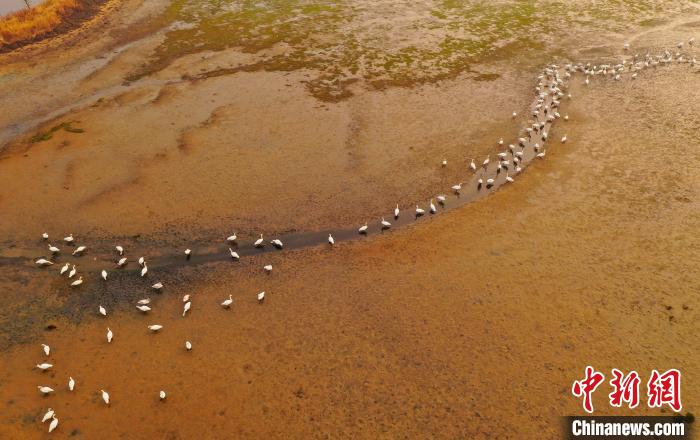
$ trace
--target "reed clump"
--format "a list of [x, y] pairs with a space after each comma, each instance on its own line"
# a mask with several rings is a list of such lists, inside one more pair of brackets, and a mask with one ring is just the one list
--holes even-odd
[[78, 0], [47, 0], [36, 6], [29, 9], [14, 12], [0, 18], [0, 47], [14, 45], [18, 43], [33, 41], [52, 32], [69, 21], [71, 16], [81, 12], [85, 7], [85, 2]]

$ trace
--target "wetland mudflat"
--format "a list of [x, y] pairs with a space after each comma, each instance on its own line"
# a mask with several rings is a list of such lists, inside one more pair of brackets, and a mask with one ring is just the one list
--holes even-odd
[[[686, 62], [610, 77], [574, 75], [561, 102], [569, 121], [560, 120], [550, 129], [546, 160], [534, 160], [515, 181], [480, 199], [414, 222], [414, 207], [473, 178], [468, 163], [497, 158], [499, 138], [514, 144], [529, 124], [538, 74], [550, 63], [611, 63], [660, 52], [692, 37], [700, 27], [700, 10], [695, 2], [464, 2], [201, 2], [132, 0], [113, 6], [105, 26], [0, 56], [0, 92], [2, 96], [0, 170], [0, 278], [5, 306], [0, 314], [1, 428], [13, 438], [42, 438], [49, 426], [40, 423], [48, 406], [56, 410], [61, 423], [51, 435], [116, 438], [190, 437], [301, 438], [315, 437], [560, 438], [560, 416], [581, 412], [569, 389], [585, 366], [642, 370], [678, 368], [689, 378], [683, 384], [684, 411], [697, 413], [699, 357], [691, 342], [698, 318], [700, 194], [700, 104], [698, 66]], [[318, 246], [296, 246], [293, 238], [283, 251], [258, 252], [249, 246], [262, 232], [268, 242], [276, 237], [320, 237]], [[62, 250], [54, 266], [37, 270], [32, 260], [47, 253], [43, 232]], [[73, 289], [57, 270], [66, 262], [76, 264], [86, 283]], [[398, 226], [380, 233], [376, 228], [382, 215], [391, 222], [395, 204], [403, 209]], [[70, 256], [74, 248], [60, 241], [70, 233], [89, 248], [84, 256]], [[343, 242], [343, 231], [354, 232], [366, 221], [375, 228], [365, 237]], [[237, 231], [241, 260], [230, 259], [225, 238]], [[115, 267], [117, 243], [123, 245], [131, 266], [124, 272]], [[51, 346], [50, 371], [31, 369], [44, 358], [41, 343]], [[143, 279], [136, 260], [143, 255], [152, 265]], [[152, 310], [143, 315], [134, 305], [148, 296]], [[35, 386], [51, 385], [57, 392], [42, 398]], [[184, 318], [182, 296], [188, 294], [193, 305]], [[601, 406], [601, 414], [630, 414], [624, 410]], [[338, 239], [332, 248], [324, 241], [328, 230]], [[103, 405], [100, 389], [109, 390], [110, 407]], [[76, 380], [75, 392], [66, 391], [69, 376]], [[106, 283], [98, 277], [102, 267], [110, 272]], [[689, 62], [698, 50], [685, 44]], [[148, 331], [152, 323], [164, 326], [157, 334]], [[108, 326], [114, 332], [111, 344], [104, 337]], [[219, 304], [232, 295], [230, 310]], [[635, 414], [656, 414], [642, 407]]]

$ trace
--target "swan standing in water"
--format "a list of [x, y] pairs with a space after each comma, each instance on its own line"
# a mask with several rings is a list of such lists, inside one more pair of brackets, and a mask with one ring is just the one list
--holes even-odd
[[368, 225], [365, 221], [365, 224], [358, 229], [358, 233], [361, 234], [366, 234], [368, 229]]
[[469, 166], [470, 169], [475, 172], [477, 168], [473, 158], [472, 157], [471, 162]]
[[446, 196], [444, 195], [438, 195], [436, 197], [438, 201], [441, 205], [444, 205], [446, 201]]
[[70, 243], [74, 242], [74, 238], [72, 234], [67, 235], [69, 236], [64, 237], [64, 239], [63, 239], [66, 243]]
[[148, 271], [148, 268], [146, 264], [144, 264], [141, 271], [141, 277], [145, 277]]
[[161, 290], [163, 288], [163, 284], [162, 282], [158, 282], [150, 286], [155, 290]]
[[122, 267], [127, 264], [127, 259], [128, 258], [124, 257], [120, 259], [117, 264], [118, 267]]
[[394, 208], [394, 218], [397, 219], [398, 219], [400, 213], [399, 206], [397, 203], [395, 210]]
[[237, 239], [237, 235], [234, 231], [234, 233], [226, 238], [226, 241], [230, 243], [235, 243]]
[[185, 317], [186, 313], [190, 310], [191, 306], [191, 301], [189, 301], [184, 304], [182, 316]]
[[104, 281], [105, 280], [106, 282], [108, 274], [106, 270], [102, 270], [101, 275]]
[[107, 329], [106, 338], [108, 343], [111, 343], [113, 339], [113, 334], [112, 330], [108, 327]]
[[87, 248], [86, 246], [79, 246], [73, 251], [72, 255], [79, 255], [83, 253]]
[[46, 357], [50, 355], [50, 346], [46, 344], [41, 344], [43, 351]]
[[254, 246], [258, 248], [261, 248], [265, 246], [264, 239], [263, 240], [263, 235], [261, 232], [259, 239], [258, 239], [254, 242]]
[[107, 316], [107, 312], [105, 308], [101, 304], [98, 309], [100, 314], [103, 316]]
[[192, 253], [191, 248], [190, 250], [189, 248], [184, 251], [186, 258], [187, 259], [189, 260], [191, 256], [191, 251]]
[[450, 188], [456, 193], [454, 194], [459, 194], [463, 184], [461, 181], [459, 184], [455, 185], [454, 185]]
[[73, 287], [76, 287], [82, 284], [83, 283], [83, 279], [81, 275], [79, 278], [71, 283], [72, 288]]
[[165, 400], [166, 398], [166, 394], [162, 389], [159, 393], [159, 397], [161, 401]]
[[382, 217], [381, 222], [382, 229], [388, 229], [391, 227], [391, 223], [385, 220], [384, 217]]
[[120, 256], [122, 256], [124, 252], [124, 248], [122, 246], [118, 245], [116, 246], [115, 247], [116, 251], [118, 252]]
[[187, 351], [191, 351], [192, 349], [192, 345], [190, 341], [186, 341], [185, 343], [185, 347]]
[[259, 303], [262, 303], [264, 301], [265, 295], [265, 291], [263, 291], [257, 294], [257, 299]]
[[328, 237], [328, 242], [331, 246], [335, 244], [335, 241], [331, 234], [329, 234]]
[[266, 265], [262, 268], [268, 273], [271, 273], [273, 268], [274, 267], [270, 264]]
[[158, 324], [153, 324], [147, 326], [150, 331], [155, 333], [159, 331], [163, 328], [163, 326]]
[[416, 204], [416, 209], [415, 213], [416, 217], [419, 217], [425, 214], [425, 210], [421, 208], [417, 205]]
[[241, 259], [240, 258], [239, 254], [231, 249], [232, 248], [229, 248], [229, 252], [232, 259], [237, 260]]
[[72, 265], [72, 268], [68, 275], [68, 278], [72, 278], [77, 272], [76, 266], [74, 265]]
[[44, 232], [42, 235], [42, 238], [45, 240], [47, 240], [49, 237], [48, 233]]
[[284, 246], [282, 241], [279, 239], [273, 239], [271, 242], [271, 244], [275, 247], [279, 249], [283, 249]]
[[71, 264], [67, 263], [61, 268], [60, 273], [60, 275], [62, 275], [66, 272], [67, 272]]
[[47, 266], [55, 264], [49, 260], [43, 259], [45, 258], [41, 258], [37, 260], [36, 259], [35, 263], [40, 266]]
[[51, 364], [47, 363], [43, 363], [41, 364], [37, 364], [36, 367], [37, 368], [43, 371], [45, 371], [52, 368], [54, 366]]
[[140, 264], [143, 268], [146, 264], [146, 262], [144, 257], [143, 256], [138, 259], [139, 266]]
[[152, 309], [149, 306], [145, 305], [138, 305], [135, 307], [141, 311], [141, 312], [146, 313]]
[[60, 249], [59, 248], [54, 246], [50, 244], [48, 246], [49, 251], [53, 253], [51, 254], [55, 254], [60, 253]]

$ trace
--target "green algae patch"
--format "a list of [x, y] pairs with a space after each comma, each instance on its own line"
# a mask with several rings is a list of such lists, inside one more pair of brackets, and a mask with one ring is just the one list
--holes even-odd
[[[371, 88], [404, 87], [441, 80], [472, 72], [473, 67], [485, 61], [511, 59], [530, 65], [539, 65], [543, 59], [568, 55], [557, 43], [557, 38], [568, 35], [582, 26], [608, 32], [620, 32], [620, 22], [654, 20], [657, 12], [683, 8], [685, 3], [644, 0], [618, 0], [573, 2], [562, 0], [506, 0], [502, 1], [468, 0], [439, 0], [420, 4], [398, 3], [390, 8], [384, 3], [371, 0], [216, 0], [205, 2], [194, 0], [174, 0], [160, 19], [169, 26], [165, 38], [142, 68], [125, 79], [132, 81], [161, 70], [180, 57], [204, 51], [219, 51], [232, 48], [252, 55], [275, 47], [274, 54], [244, 66], [223, 66], [197, 75], [192, 79], [202, 79], [245, 71], [295, 71], [303, 69], [316, 72], [316, 77], [304, 83], [313, 96], [324, 101], [335, 101], [352, 96], [348, 86], [358, 81]], [[494, 80], [494, 76], [469, 75], [476, 80]], [[411, 20], [400, 20], [410, 14]]]
[[30, 143], [36, 143], [46, 141], [51, 139], [55, 133], [61, 130], [72, 133], [82, 133], [85, 131], [83, 129], [75, 127], [71, 124], [78, 122], [76, 120], [71, 122], [64, 122], [53, 127], [46, 131], [37, 134], [30, 138]]

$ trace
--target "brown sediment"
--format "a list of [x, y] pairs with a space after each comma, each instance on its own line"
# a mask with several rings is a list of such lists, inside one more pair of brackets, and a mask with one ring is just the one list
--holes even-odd
[[[413, 223], [411, 204], [445, 191], [464, 176], [471, 156], [483, 160], [501, 136], [511, 144], [532, 99], [533, 72], [512, 54], [450, 81], [377, 91], [362, 81], [349, 87], [355, 94], [334, 104], [318, 100], [304, 86], [323, 71], [240, 71], [194, 81], [181, 79], [234, 65], [257, 63], [259, 55], [229, 50], [180, 57], [166, 68], [127, 87], [112, 87], [147, 59], [159, 36], [128, 47], [85, 75], [58, 67], [48, 76], [28, 76], [58, 96], [51, 100], [23, 85], [24, 68], [5, 67], [0, 89], [16, 114], [0, 114], [4, 126], [37, 118], [25, 102], [42, 109], [71, 108], [38, 130], [80, 119], [83, 135], [57, 130], [51, 139], [5, 152], [0, 161], [0, 280], [4, 302], [0, 315], [0, 431], [13, 438], [40, 438], [47, 427], [39, 422], [48, 405], [57, 410], [61, 423], [54, 436], [82, 435], [88, 438], [189, 438], [204, 435], [214, 438], [561, 438], [559, 416], [583, 413], [569, 389], [585, 365], [639, 371], [645, 379], [651, 369], [683, 370], [683, 411], [699, 412], [698, 353], [690, 343], [698, 322], [699, 166], [687, 146], [698, 145], [698, 89], [688, 65], [644, 70], [635, 81], [595, 78], [588, 88], [574, 81], [572, 101], [564, 101], [570, 120], [552, 127], [547, 157], [491, 196], [386, 233], [314, 247], [324, 230], [357, 236], [354, 228], [368, 220], [372, 226], [398, 202], [403, 208], [400, 222]], [[624, 35], [599, 32], [599, 19], [575, 23], [560, 53], [584, 53], [588, 46], [617, 61]], [[27, 257], [46, 255], [45, 230], [63, 251], [56, 261], [76, 263], [87, 281], [78, 289], [57, 274], [60, 264], [38, 270]], [[642, 50], [687, 39], [685, 21], [669, 15], [668, 26], [645, 25], [634, 44]], [[250, 237], [268, 231], [290, 236], [288, 251], [253, 252]], [[642, 406], [635, 410], [609, 408], [603, 387], [594, 397], [597, 414], [661, 414]], [[59, 239], [70, 232], [90, 248], [84, 257], [73, 257]], [[242, 261], [226, 261], [225, 236], [239, 231]], [[30, 368], [43, 358], [40, 342], [51, 344], [53, 369], [45, 374]], [[123, 244], [131, 264], [124, 272], [114, 268], [114, 244]], [[153, 263], [147, 277], [138, 277], [134, 261], [141, 255]], [[153, 312], [142, 316], [134, 307], [136, 299], [152, 297]], [[36, 393], [36, 384], [52, 385], [58, 392], [44, 399]], [[190, 294], [194, 306], [186, 318], [181, 317], [183, 294]], [[101, 404], [99, 388], [112, 393], [112, 407]], [[218, 306], [230, 293], [235, 301], [230, 311]], [[164, 324], [161, 334], [149, 334], [145, 325]], [[74, 393], [65, 390], [69, 375], [79, 383]], [[501, 76], [490, 81], [473, 81], [493, 71]], [[104, 340], [107, 326], [116, 333], [111, 345]], [[187, 246], [196, 252], [188, 264], [182, 252]], [[158, 280], [166, 285], [159, 294], [149, 287]], [[107, 283], [91, 270], [108, 269]], [[100, 303], [109, 309], [107, 318], [96, 315]], [[263, 305], [254, 298], [261, 289], [268, 293]], [[185, 339], [194, 342], [193, 352], [184, 351]], [[165, 403], [157, 399], [161, 388], [169, 394]], [[270, 275], [261, 269], [268, 262], [275, 267]], [[25, 142], [34, 133], [18, 130]], [[67, 56], [92, 58], [74, 50]]]
[[[679, 70], [648, 72], [637, 84], [602, 81], [587, 88], [576, 86], [568, 109], [571, 120], [552, 129], [552, 138], [566, 131], [570, 138], [510, 186], [487, 198], [415, 226], [337, 246], [258, 255], [241, 260], [152, 272], [146, 279], [110, 271], [113, 283], [90, 282], [97, 290], [70, 289], [54, 275], [31, 268], [25, 279], [30, 292], [51, 281], [51, 294], [39, 296], [62, 314], [47, 317], [36, 310], [40, 305], [20, 289], [9, 294], [29, 301], [21, 316], [30, 316], [41, 335], [30, 344], [16, 345], [0, 356], [0, 367], [5, 373], [0, 393], [4, 416], [0, 422], [5, 432], [38, 437], [44, 428], [38, 421], [48, 405], [60, 412], [60, 434], [77, 430], [85, 436], [190, 437], [206, 432], [212, 437], [271, 438], [345, 437], [530, 438], [561, 439], [560, 416], [582, 413], [580, 402], [570, 395], [570, 386], [590, 363], [607, 374], [611, 368], [639, 371], [645, 380], [652, 369], [678, 368], [690, 378], [697, 369], [697, 353], [686, 338], [693, 333], [698, 316], [697, 217], [697, 166], [678, 167], [667, 160], [668, 155], [683, 157], [696, 138], [694, 114], [678, 111], [678, 96], [696, 97], [697, 91]], [[608, 407], [606, 392], [593, 396], [597, 415], [660, 414], [641, 405], [635, 410]], [[696, 412], [700, 386], [691, 379], [683, 382], [683, 412]], [[54, 369], [47, 373], [28, 370], [42, 357], [39, 342], [51, 344]], [[136, 300], [147, 296], [153, 299], [153, 312], [143, 316], [133, 307]], [[36, 384], [52, 385], [58, 392], [45, 399], [36, 394]], [[189, 315], [182, 319], [182, 294], [190, 294], [194, 305]], [[679, 130], [658, 130], [659, 117], [673, 119]], [[112, 406], [104, 406], [96, 393], [100, 388], [111, 392]], [[72, 394], [64, 389], [69, 375], [79, 383]], [[232, 293], [234, 306], [226, 311], [218, 304]], [[161, 334], [149, 334], [147, 324], [165, 325]], [[149, 286], [160, 279], [167, 286], [155, 294]], [[258, 305], [254, 294], [266, 289], [266, 302]], [[116, 334], [111, 345], [104, 340], [107, 326]], [[97, 316], [97, 303], [109, 309], [107, 318]], [[260, 268], [269, 262], [275, 267], [269, 276]], [[161, 388], [169, 394], [166, 403], [157, 399]], [[186, 339], [194, 343], [191, 353], [184, 349]], [[136, 259], [142, 249], [126, 250]], [[679, 195], [691, 198], [691, 203], [675, 200]], [[126, 417], [139, 425], [117, 423]]]

